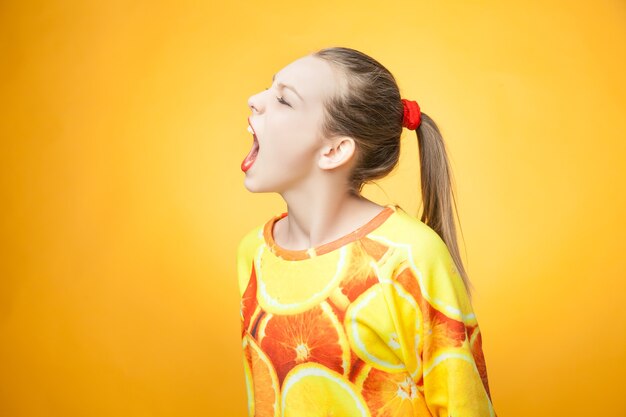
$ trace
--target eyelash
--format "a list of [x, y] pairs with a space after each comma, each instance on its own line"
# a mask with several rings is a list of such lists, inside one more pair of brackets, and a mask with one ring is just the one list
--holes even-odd
[[[277, 97], [277, 101], [280, 103], [288, 106], [291, 107], [289, 103], [285, 101], [282, 97]], [[269, 88], [266, 88], [266, 90], [269, 90]]]

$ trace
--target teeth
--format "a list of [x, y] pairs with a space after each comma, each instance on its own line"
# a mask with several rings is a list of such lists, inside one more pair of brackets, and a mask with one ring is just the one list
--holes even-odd
[[247, 129], [249, 133], [254, 134], [254, 132], [250, 125], [249, 124]]

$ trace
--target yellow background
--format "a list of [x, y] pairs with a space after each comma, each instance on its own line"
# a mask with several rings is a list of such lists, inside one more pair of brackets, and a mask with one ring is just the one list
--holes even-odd
[[[439, 124], [447, 143], [455, 177], [462, 232], [462, 254], [475, 289], [474, 306], [482, 331], [494, 407], [500, 416], [626, 416], [623, 376], [626, 372], [625, 256], [626, 62], [626, 4], [623, 0], [573, 1], [320, 1], [308, 4], [291, 1], [248, 2], [148, 1], [12, 1], [0, 4], [0, 101], [2, 152], [2, 254], [0, 276], [0, 415], [10, 417], [69, 416], [245, 416], [246, 410], [234, 249], [244, 232], [286, 209], [278, 194], [250, 194], [244, 187], [240, 163], [252, 144], [246, 121], [248, 96], [270, 85], [272, 74], [300, 56], [326, 46], [344, 45], [372, 54], [395, 74], [404, 97], [415, 99]], [[413, 132], [405, 131], [400, 167], [389, 177], [364, 193], [379, 203], [395, 202], [415, 214], [419, 205], [417, 144]]]

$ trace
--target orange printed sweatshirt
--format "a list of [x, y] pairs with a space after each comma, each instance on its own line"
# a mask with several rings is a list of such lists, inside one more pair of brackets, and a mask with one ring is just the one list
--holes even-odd
[[445, 243], [435, 231], [397, 206], [390, 204], [362, 227], [334, 241], [306, 250], [290, 250], [277, 245], [273, 237], [273, 225], [288, 213], [281, 213], [248, 232], [239, 243], [237, 255], [238, 278], [241, 300], [241, 334], [249, 416], [264, 417], [284, 416], [302, 417], [322, 416], [349, 417], [363, 416], [416, 417], [481, 417], [496, 416], [491, 400], [479, 326], [463, 282]]

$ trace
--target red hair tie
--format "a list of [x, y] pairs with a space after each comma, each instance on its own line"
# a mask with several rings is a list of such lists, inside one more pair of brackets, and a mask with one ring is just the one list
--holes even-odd
[[421, 111], [419, 106], [417, 102], [415, 101], [405, 99], [401, 99], [403, 104], [403, 117], [402, 126], [407, 128], [411, 130], [415, 130], [419, 126], [421, 122]]

